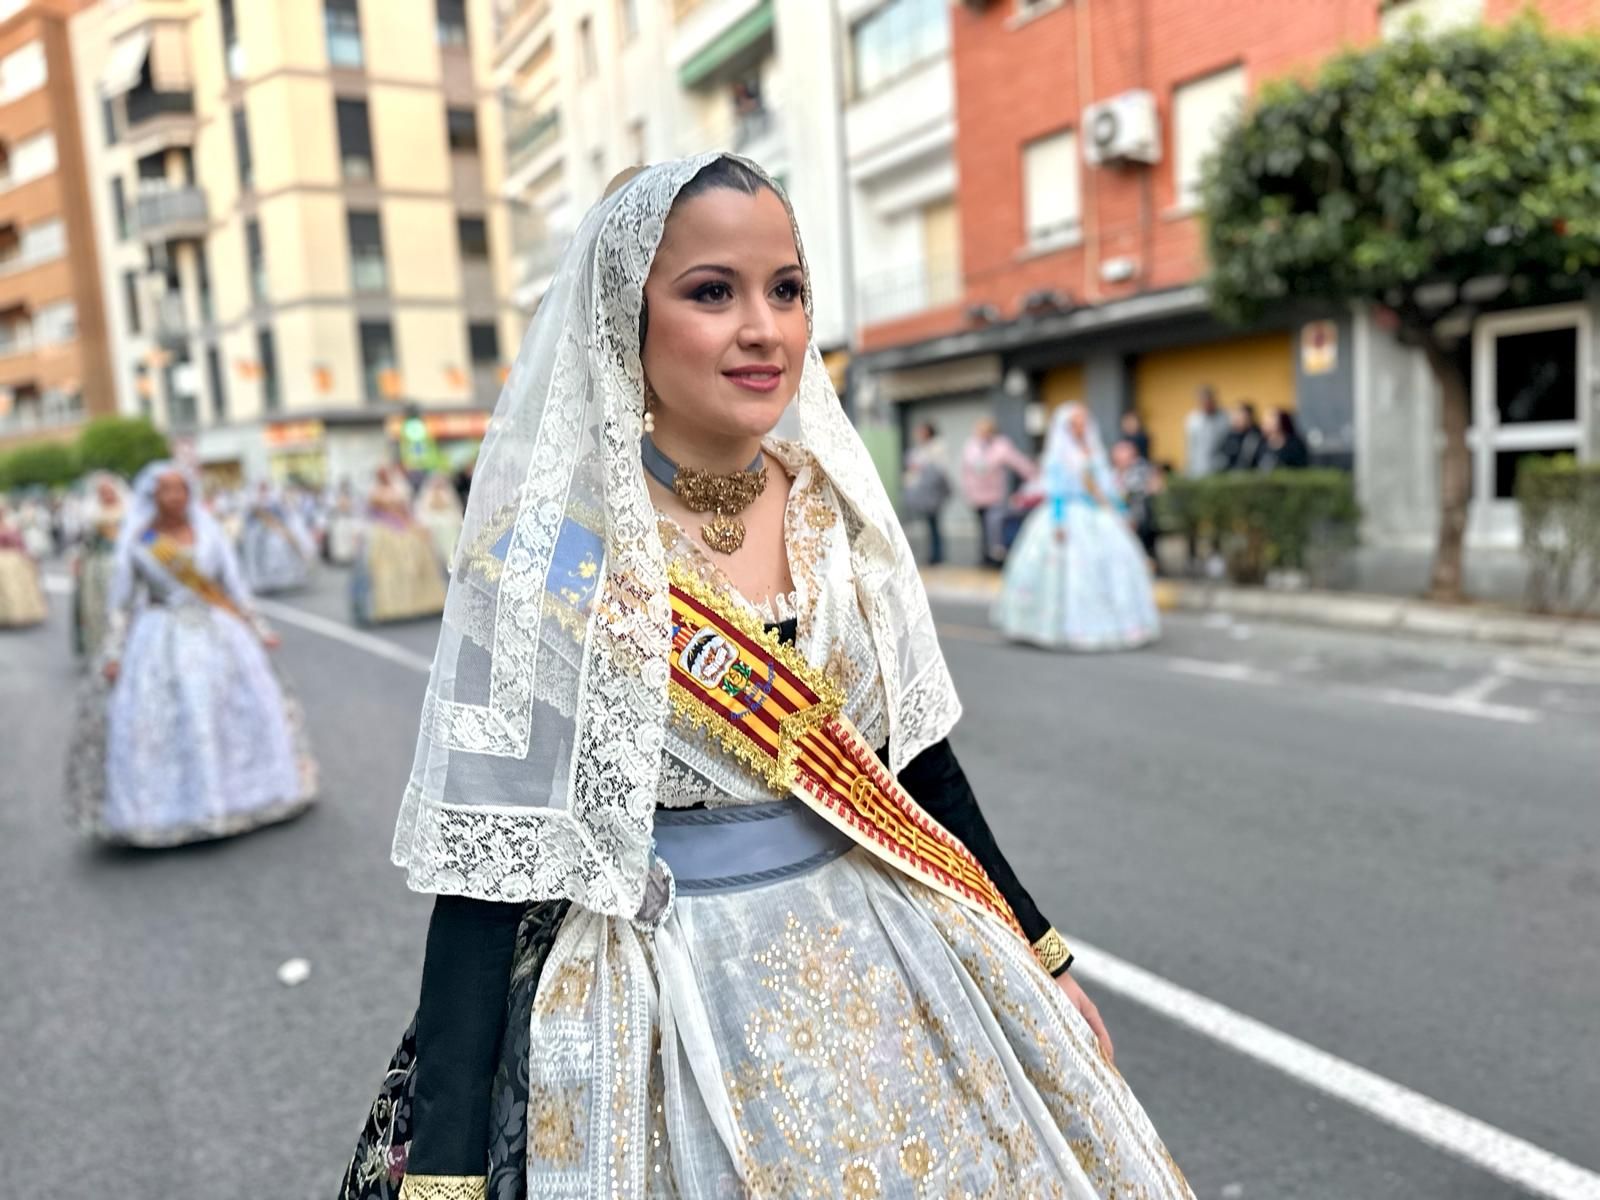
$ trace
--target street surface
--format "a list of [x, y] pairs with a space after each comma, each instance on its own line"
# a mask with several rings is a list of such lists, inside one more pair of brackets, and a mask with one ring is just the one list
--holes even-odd
[[[1161, 645], [1139, 654], [1072, 658], [999, 643], [974, 605], [938, 604], [947, 655], [967, 708], [954, 743], [1002, 843], [1041, 906], [1069, 936], [1126, 963], [1477, 1121], [1491, 1155], [1529, 1142], [1550, 1154], [1529, 1169], [1552, 1196], [1600, 1196], [1600, 664], [1483, 647], [1175, 616]], [[322, 768], [322, 804], [299, 822], [220, 844], [163, 852], [115, 852], [85, 847], [64, 827], [61, 789], [75, 679], [60, 591], [47, 626], [0, 636], [0, 1062], [0, 1196], [209, 1200], [237, 1194], [325, 1200], [333, 1195], [386, 1063], [415, 1003], [428, 905], [387, 861], [393, 818], [410, 765], [434, 622], [358, 634], [345, 622], [344, 574], [323, 568], [312, 590], [267, 607], [283, 636], [280, 662], [304, 703]], [[1275, 1065], [1157, 1011], [1083, 952], [1081, 973], [1116, 1039], [1118, 1059], [1202, 1200], [1497, 1200], [1538, 1194], [1417, 1136], [1413, 1111], [1394, 1126]], [[305, 984], [280, 985], [278, 966], [299, 956], [312, 964]]]

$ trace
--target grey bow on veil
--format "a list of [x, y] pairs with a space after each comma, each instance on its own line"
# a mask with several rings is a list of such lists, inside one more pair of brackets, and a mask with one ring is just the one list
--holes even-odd
[[[494, 414], [477, 466], [423, 711], [415, 760], [396, 829], [392, 855], [414, 889], [505, 901], [564, 898], [603, 914], [631, 918], [639, 913], [651, 874], [651, 832], [669, 712], [667, 690], [670, 629], [666, 561], [639, 456], [644, 401], [638, 327], [644, 284], [674, 198], [715, 154], [664, 163], [639, 172], [586, 214], [530, 327]], [[845, 416], [814, 343], [783, 427], [811, 452], [845, 504], [858, 595], [868, 620], [887, 698], [894, 770], [948, 734], [960, 712], [908, 546], [866, 450]]]

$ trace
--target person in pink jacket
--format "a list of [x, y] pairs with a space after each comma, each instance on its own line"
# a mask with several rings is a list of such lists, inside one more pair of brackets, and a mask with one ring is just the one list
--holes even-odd
[[975, 512], [980, 530], [980, 566], [999, 566], [1003, 557], [1001, 529], [1011, 488], [1009, 473], [1014, 472], [1024, 480], [1032, 480], [1037, 474], [1036, 465], [999, 431], [995, 421], [988, 416], [979, 420], [961, 455], [960, 473], [962, 494], [967, 503]]

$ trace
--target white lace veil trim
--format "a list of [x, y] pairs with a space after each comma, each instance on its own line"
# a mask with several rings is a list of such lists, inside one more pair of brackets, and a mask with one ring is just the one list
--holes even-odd
[[[415, 759], [391, 851], [414, 889], [510, 902], [562, 897], [606, 915], [633, 917], [645, 896], [666, 728], [670, 626], [665, 559], [639, 456], [643, 409], [639, 333], [643, 287], [669, 212], [680, 190], [718, 154], [667, 162], [641, 171], [586, 214], [531, 324], [495, 411], [476, 469], [423, 712]], [[886, 691], [894, 769], [948, 734], [960, 712], [908, 546], [869, 457], [843, 412], [815, 344], [809, 347], [796, 398], [779, 429], [810, 450], [841, 498], [849, 527], [851, 564]]]

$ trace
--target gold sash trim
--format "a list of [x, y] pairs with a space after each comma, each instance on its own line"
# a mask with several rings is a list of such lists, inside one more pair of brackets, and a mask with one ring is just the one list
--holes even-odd
[[843, 696], [830, 680], [744, 610], [705, 586], [691, 573], [674, 564], [670, 569], [672, 624], [669, 691], [674, 710], [758, 774], [776, 794], [791, 794], [878, 858], [934, 890], [976, 910], [996, 915], [1021, 938], [1021, 930], [1006, 900], [968, 849], [919, 806], [880, 761], [842, 711]]
[[232, 599], [217, 582], [199, 572], [194, 563], [190, 548], [182, 545], [166, 535], [158, 535], [146, 545], [150, 553], [176, 580], [211, 605], [242, 619], [243, 615]]

